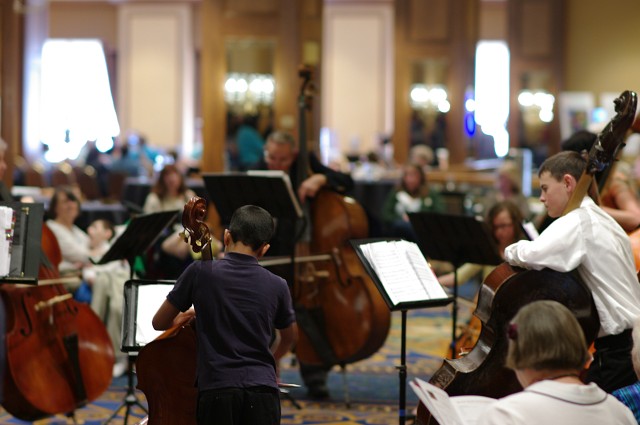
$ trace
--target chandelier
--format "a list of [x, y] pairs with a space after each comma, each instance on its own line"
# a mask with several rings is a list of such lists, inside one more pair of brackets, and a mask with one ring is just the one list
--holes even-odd
[[224, 88], [225, 100], [230, 109], [234, 112], [239, 113], [254, 113], [262, 106], [272, 106], [274, 97], [275, 82], [273, 76], [269, 74], [228, 73]]

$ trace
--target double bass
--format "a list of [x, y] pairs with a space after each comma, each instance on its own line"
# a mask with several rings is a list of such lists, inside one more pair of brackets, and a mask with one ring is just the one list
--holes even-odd
[[[307, 205], [307, 215], [310, 228], [310, 241], [303, 247], [312, 255], [329, 255], [330, 260], [302, 264], [297, 270], [292, 292], [299, 329], [299, 338], [295, 349], [298, 359], [304, 364], [331, 366], [337, 364], [341, 366], [367, 358], [379, 350], [386, 339], [390, 325], [390, 312], [385, 302], [349, 244], [349, 239], [368, 238], [368, 220], [362, 207], [353, 199], [326, 189], [321, 189]], [[311, 69], [302, 66], [299, 73], [302, 81], [299, 98], [300, 141], [297, 159], [298, 185], [305, 180], [309, 171], [309, 154], [307, 148], [305, 115], [310, 105], [307, 89], [311, 79]]]
[[[451, 360], [445, 359], [442, 365], [430, 379], [431, 383], [446, 390], [449, 395], [480, 395], [498, 398], [523, 390], [514, 373], [504, 366], [508, 344], [506, 333], [508, 323], [522, 306], [536, 300], [548, 299], [557, 301], [568, 307], [575, 315], [583, 330], [588, 344], [594, 341], [599, 330], [599, 317], [589, 290], [574, 272], [562, 273], [547, 269], [539, 270], [523, 270], [504, 263], [495, 269], [482, 284], [474, 314], [482, 323], [480, 335], [473, 349], [463, 357]], [[595, 188], [593, 176], [610, 165], [621, 147], [621, 142], [634, 117], [637, 104], [637, 96], [634, 92], [626, 91], [615, 101], [616, 115], [600, 134], [590, 152], [586, 168], [563, 214], [577, 208], [585, 195]], [[416, 424], [436, 423], [424, 405], [419, 404]]]
[[[196, 376], [196, 348], [195, 319], [191, 317], [171, 327], [141, 349], [136, 362], [138, 383], [137, 387], [146, 395], [150, 414], [144, 423], [151, 425], [196, 425], [197, 390], [195, 386]], [[210, 230], [205, 222], [206, 210], [206, 200], [195, 196], [184, 206], [182, 220], [185, 242], [190, 243], [192, 250], [197, 253], [202, 253], [202, 260], [212, 260]]]
[[102, 321], [87, 305], [74, 301], [61, 282], [57, 266], [61, 260], [60, 248], [54, 235], [47, 225], [42, 224], [42, 250], [47, 262], [40, 266], [38, 286], [27, 286], [3, 285], [0, 290], [7, 312], [6, 354], [7, 359], [4, 383], [4, 396], [3, 407], [16, 418], [31, 421], [57, 414], [71, 414], [76, 409], [99, 397], [111, 384], [114, 359], [114, 347]]

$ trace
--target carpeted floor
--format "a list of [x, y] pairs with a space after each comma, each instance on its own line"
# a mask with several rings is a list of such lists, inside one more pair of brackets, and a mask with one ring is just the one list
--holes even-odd
[[[330, 374], [328, 383], [331, 395], [329, 401], [317, 402], [306, 399], [306, 390], [302, 387], [290, 390], [291, 399], [302, 408], [296, 408], [291, 400], [283, 399], [282, 424], [329, 425], [377, 425], [398, 424], [398, 417], [400, 379], [397, 368], [400, 364], [401, 330], [401, 312], [393, 312], [390, 333], [384, 345], [375, 355], [358, 363], [347, 365], [345, 373], [336, 367]], [[427, 379], [440, 366], [449, 346], [451, 335], [451, 306], [428, 309], [412, 310], [408, 312], [406, 349], [407, 380], [416, 377]], [[111, 386], [101, 397], [75, 413], [76, 424], [96, 425], [105, 423], [124, 401], [127, 391], [127, 381], [125, 376], [114, 380]], [[281, 366], [281, 378], [283, 382], [302, 384], [298, 370], [288, 357]], [[43, 425], [56, 425], [74, 423], [71, 419], [61, 415], [34, 422]], [[460, 302], [458, 306], [458, 318], [460, 325], [470, 318], [472, 305]], [[29, 423], [15, 419], [2, 409], [0, 413], [0, 425]], [[144, 411], [133, 405], [127, 424], [136, 424], [144, 415]], [[407, 412], [411, 412], [417, 402], [417, 397], [407, 388], [406, 397]], [[115, 425], [123, 424], [126, 410], [123, 406], [109, 423]], [[461, 295], [471, 298], [475, 288], [461, 288]], [[145, 406], [144, 394], [136, 390], [136, 398]]]

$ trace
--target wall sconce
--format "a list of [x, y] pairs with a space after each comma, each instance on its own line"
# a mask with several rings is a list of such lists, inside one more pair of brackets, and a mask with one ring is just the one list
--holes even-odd
[[436, 109], [442, 113], [447, 113], [450, 109], [450, 104], [446, 97], [448, 96], [444, 86], [438, 85], [412, 84], [410, 92], [411, 106], [417, 109]]
[[521, 107], [525, 110], [535, 108], [539, 109], [538, 116], [540, 120], [545, 123], [549, 123], [554, 119], [553, 108], [555, 101], [555, 97], [551, 94], [544, 91], [539, 91], [533, 92], [529, 90], [522, 90], [518, 96], [518, 101]]
[[225, 96], [225, 100], [231, 109], [241, 113], [255, 113], [260, 105], [264, 105], [269, 106], [273, 104], [275, 84], [273, 76], [269, 74], [257, 74], [229, 73], [224, 88]]

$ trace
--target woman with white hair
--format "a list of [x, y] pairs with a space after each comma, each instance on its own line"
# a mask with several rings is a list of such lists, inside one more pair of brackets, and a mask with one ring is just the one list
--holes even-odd
[[478, 424], [482, 425], [527, 424], [560, 424], [569, 425], [598, 424], [620, 424], [635, 425], [636, 421], [629, 409], [594, 383], [586, 384], [579, 377], [590, 356], [583, 332], [576, 318], [568, 308], [554, 300], [534, 301], [520, 309], [506, 329], [509, 342], [506, 366], [514, 371], [524, 390], [501, 399], [487, 408]]

